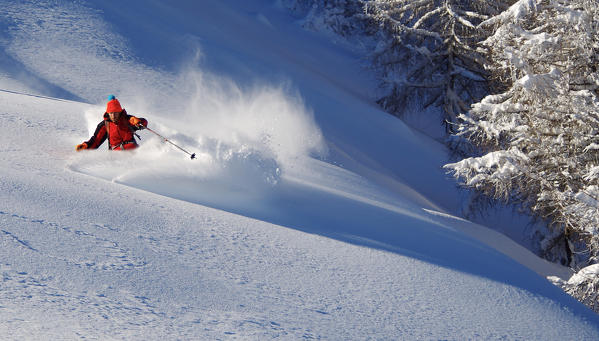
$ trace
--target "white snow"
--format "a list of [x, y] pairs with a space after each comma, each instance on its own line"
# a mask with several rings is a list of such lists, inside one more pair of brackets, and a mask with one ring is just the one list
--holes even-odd
[[518, 0], [513, 4], [505, 11], [501, 14], [485, 21], [480, 25], [493, 25], [500, 21], [516, 21], [520, 20], [533, 11], [537, 7], [537, 3], [533, 0]]
[[[0, 116], [0, 333], [2, 339], [123, 339], [132, 340], [193, 339], [490, 339], [587, 340], [599, 338], [598, 316], [545, 279], [548, 275], [569, 279], [569, 270], [542, 260], [502, 234], [458, 217], [461, 195], [441, 167], [448, 159], [443, 147], [378, 109], [369, 96], [374, 83], [360, 67], [359, 57], [313, 33], [304, 31], [274, 0], [249, 0], [157, 2], [137, 1], [91, 3], [44, 0], [3, 4], [0, 24]], [[129, 113], [148, 118], [150, 127], [198, 156], [195, 161], [147, 131], [141, 131], [141, 148], [131, 153], [108, 152], [107, 148], [76, 153], [73, 147], [88, 138], [101, 117], [108, 94], [115, 94]]]

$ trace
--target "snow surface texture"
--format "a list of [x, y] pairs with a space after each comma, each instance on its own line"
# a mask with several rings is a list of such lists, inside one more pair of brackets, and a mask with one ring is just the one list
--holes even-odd
[[[599, 339], [599, 318], [544, 278], [552, 274], [567, 280], [569, 271], [541, 260], [505, 236], [455, 216], [460, 206], [460, 195], [441, 169], [447, 158], [442, 147], [377, 109], [366, 95], [373, 82], [359, 69], [356, 56], [301, 28], [273, 1], [227, 1], [166, 3], [142, 1], [86, 3], [62, 1], [10, 2], [0, 13], [2, 63], [0, 70], [0, 276], [0, 333], [3, 339], [265, 339], [279, 337], [286, 339]], [[147, 118], [151, 127], [197, 155], [196, 161], [144, 130], [140, 149], [130, 153], [107, 152], [107, 147], [75, 154], [73, 146], [87, 139], [104, 111], [105, 95], [115, 93], [129, 113]]]

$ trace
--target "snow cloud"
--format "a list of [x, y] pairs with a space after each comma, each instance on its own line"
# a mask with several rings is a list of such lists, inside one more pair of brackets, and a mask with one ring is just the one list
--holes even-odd
[[[136, 187], [194, 202], [217, 203], [221, 200], [240, 200], [246, 205], [276, 184], [284, 171], [302, 166], [310, 157], [323, 157], [326, 153], [324, 139], [311, 110], [304, 103], [299, 93], [288, 84], [255, 84], [243, 87], [231, 80], [202, 70], [197, 67], [187, 66], [176, 76], [165, 74], [160, 85], [153, 88], [130, 86], [126, 94], [117, 96], [128, 113], [148, 119], [150, 128], [191, 153], [196, 153], [196, 160], [190, 160], [188, 156], [149, 131], [138, 132], [142, 136], [141, 147], [129, 155], [123, 156], [118, 153], [106, 153], [103, 145], [99, 151], [80, 156], [71, 166], [75, 170]], [[94, 112], [90, 111], [85, 114], [90, 136], [101, 118], [103, 106]]]

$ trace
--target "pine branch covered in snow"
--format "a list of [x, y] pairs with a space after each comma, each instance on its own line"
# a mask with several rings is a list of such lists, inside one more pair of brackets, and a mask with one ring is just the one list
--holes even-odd
[[490, 2], [486, 1], [432, 0], [379, 0], [366, 2], [365, 13], [375, 20], [386, 35], [374, 53], [374, 59], [383, 74], [383, 83], [387, 93], [378, 101], [387, 110], [398, 115], [402, 114], [410, 100], [415, 95], [423, 100], [423, 107], [434, 106], [442, 107], [445, 121], [452, 123], [456, 121], [459, 114], [468, 111], [470, 104], [478, 101], [488, 93], [487, 71], [485, 69], [484, 51], [478, 48], [478, 44], [491, 34], [491, 29], [479, 25], [508, 7], [505, 1]]
[[[599, 192], [597, 187], [599, 163], [599, 102], [596, 91], [599, 85], [599, 14], [597, 0], [520, 0], [500, 15], [482, 22], [481, 26], [495, 26], [495, 33], [484, 42], [492, 62], [489, 69], [496, 82], [504, 84], [506, 90], [498, 94], [489, 96], [474, 105], [468, 113], [459, 116], [463, 124], [455, 135], [478, 146], [484, 155], [445, 166], [467, 186], [494, 197], [521, 204], [541, 219], [548, 221], [556, 233], [568, 241], [569, 257], [561, 261], [577, 269], [599, 260]], [[551, 242], [541, 244], [545, 257], [556, 261], [565, 244]]]
[[584, 304], [595, 311], [599, 313], [599, 264], [594, 264], [582, 269], [567, 281], [562, 280], [556, 277], [550, 277], [549, 279], [556, 285], [561, 287], [566, 292], [577, 299]]

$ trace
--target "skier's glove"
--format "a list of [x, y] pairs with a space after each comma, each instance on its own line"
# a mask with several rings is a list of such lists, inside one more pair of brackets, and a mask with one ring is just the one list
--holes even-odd
[[134, 116], [131, 116], [129, 120], [129, 123], [134, 126], [141, 128], [145, 128], [147, 125], [147, 121], [140, 119]]
[[76, 146], [76, 151], [80, 151], [81, 150], [89, 148], [87, 147], [89, 146], [85, 143], [83, 143]]

